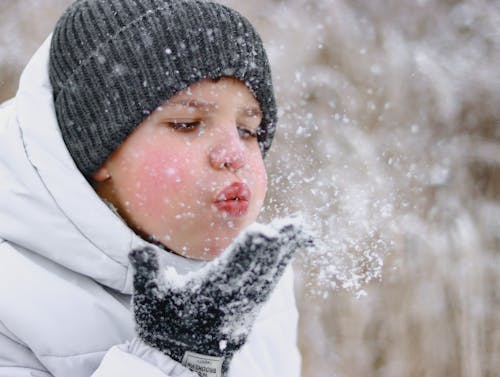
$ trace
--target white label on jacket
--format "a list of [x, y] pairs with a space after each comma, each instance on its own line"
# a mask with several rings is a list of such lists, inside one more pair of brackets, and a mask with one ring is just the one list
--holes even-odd
[[192, 352], [185, 352], [184, 356], [182, 360], [182, 365], [183, 365], [195, 372], [201, 377], [222, 377], [222, 366], [224, 359], [223, 357], [217, 357], [204, 355]]

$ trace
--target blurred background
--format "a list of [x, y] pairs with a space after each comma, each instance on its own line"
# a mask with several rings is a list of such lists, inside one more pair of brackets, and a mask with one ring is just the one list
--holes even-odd
[[[270, 55], [280, 115], [279, 133], [267, 162], [270, 174], [270, 192], [262, 219], [300, 211], [321, 237], [321, 246], [296, 258], [298, 304], [300, 312], [300, 340], [304, 377], [500, 376], [500, 1], [460, 0], [326, 0], [250, 1], [227, 0], [223, 2], [244, 13], [259, 29]], [[0, 102], [14, 96], [21, 70], [52, 28], [70, 0], [0, 0]]]

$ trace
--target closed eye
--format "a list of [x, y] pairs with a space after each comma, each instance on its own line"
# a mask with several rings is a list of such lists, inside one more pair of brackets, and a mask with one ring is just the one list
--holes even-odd
[[257, 138], [258, 133], [257, 132], [256, 130], [252, 130], [247, 128], [242, 127], [238, 127], [238, 132], [240, 137], [244, 139], [248, 139]]
[[172, 121], [174, 122], [169, 122], [169, 126], [176, 130], [183, 132], [187, 132], [192, 131], [199, 127], [202, 123], [200, 121], [190, 122], [182, 122]]

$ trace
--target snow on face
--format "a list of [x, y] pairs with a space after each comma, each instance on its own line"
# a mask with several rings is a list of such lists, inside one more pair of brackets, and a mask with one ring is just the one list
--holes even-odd
[[[257, 101], [243, 83], [230, 78], [224, 78], [218, 81], [203, 80], [182, 91], [161, 106], [134, 131], [104, 165], [111, 178], [99, 183], [96, 191], [115, 206], [130, 226], [145, 238], [152, 237], [177, 253], [199, 259], [213, 259], [238, 235], [241, 230], [257, 219], [267, 190], [267, 176], [255, 133], [261, 122], [261, 114]], [[222, 190], [233, 184], [244, 185], [251, 191], [247, 209], [240, 203], [232, 202], [223, 207], [214, 205]]]

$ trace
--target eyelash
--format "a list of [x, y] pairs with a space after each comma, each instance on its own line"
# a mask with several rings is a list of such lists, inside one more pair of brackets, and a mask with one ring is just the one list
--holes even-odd
[[170, 122], [169, 124], [173, 129], [178, 130], [182, 132], [187, 132], [195, 130], [201, 123], [200, 121], [195, 121], [197, 122]]
[[[200, 124], [203, 122], [198, 121], [194, 122], [170, 122], [169, 125], [174, 129], [183, 132], [188, 132], [193, 131], [200, 126]], [[238, 127], [238, 132], [240, 136], [244, 139], [250, 139], [258, 137], [258, 130], [254, 131], [247, 129], [243, 127]]]
[[257, 138], [258, 134], [258, 131], [253, 131], [242, 127], [238, 127], [238, 132], [241, 138], [245, 139]]

